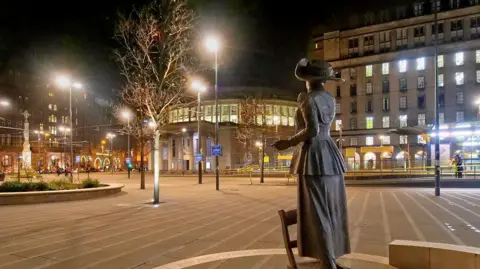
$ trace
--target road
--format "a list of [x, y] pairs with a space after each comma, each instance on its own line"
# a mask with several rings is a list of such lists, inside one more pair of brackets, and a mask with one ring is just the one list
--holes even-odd
[[[203, 185], [197, 185], [195, 177], [163, 177], [160, 186], [161, 204], [157, 207], [151, 206], [152, 185], [147, 183], [147, 190], [138, 190], [139, 180], [137, 173], [128, 181], [126, 174], [112, 175], [100, 173], [94, 175], [104, 182], [115, 182], [125, 184], [124, 193], [111, 197], [92, 200], [44, 204], [0, 207], [2, 219], [0, 223], [0, 269], [27, 268], [46, 268], [50, 269], [71, 268], [125, 268], [150, 269], [176, 262], [184, 267], [162, 267], [167, 268], [219, 268], [286, 268], [286, 255], [280, 255], [283, 245], [277, 212], [278, 208], [293, 209], [296, 203], [296, 186], [284, 186], [284, 179], [272, 184], [262, 185], [258, 184], [250, 185], [248, 178], [222, 178], [221, 191], [215, 191], [214, 178], [206, 177]], [[431, 189], [359, 187], [347, 187], [351, 244], [354, 252], [388, 257], [388, 243], [395, 239], [417, 240], [475, 246], [480, 246], [480, 192], [473, 189], [445, 189], [440, 197], [434, 197]], [[223, 260], [221, 252], [234, 252], [240, 257]], [[201, 259], [189, 258], [212, 254]]]

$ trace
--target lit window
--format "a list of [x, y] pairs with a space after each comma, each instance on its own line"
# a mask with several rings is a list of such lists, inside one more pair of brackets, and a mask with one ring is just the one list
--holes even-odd
[[420, 144], [426, 144], [424, 137], [421, 135], [417, 135], [417, 143]]
[[382, 127], [385, 128], [390, 128], [390, 120], [389, 116], [383, 116], [382, 121]]
[[337, 102], [335, 108], [335, 110], [336, 114], [340, 114], [341, 112], [341, 103]]
[[55, 95], [51, 92], [49, 92], [49, 96], [52, 97]]
[[439, 87], [443, 87], [444, 85], [444, 76], [443, 74], [439, 74], [438, 77], [438, 85]]
[[366, 77], [372, 77], [373, 73], [373, 66], [371, 65], [367, 65], [366, 68]]
[[462, 52], [457, 52], [459, 53], [455, 53], [455, 65], [459, 66], [464, 64], [464, 53]]
[[371, 82], [367, 83], [366, 84], [366, 94], [369, 95], [373, 94], [373, 86]]
[[423, 126], [425, 125], [425, 114], [418, 114], [418, 125]]
[[417, 88], [420, 89], [424, 89], [425, 87], [425, 77], [423, 76], [421, 76], [417, 78]]
[[423, 57], [419, 58], [417, 58], [416, 63], [417, 64], [416, 69], [419, 70], [425, 70], [425, 58]]
[[456, 85], [463, 85], [464, 83], [464, 73], [462, 72], [457, 72], [456, 71], [455, 76]]
[[480, 70], [476, 70], [476, 82], [479, 83], [480, 83]]
[[407, 115], [400, 115], [399, 117], [400, 125], [399, 127], [401, 128], [406, 127], [408, 126], [407, 119]]
[[439, 114], [439, 123], [442, 124], [444, 123], [444, 113], [442, 112], [440, 113]]
[[464, 120], [464, 112], [462, 111], [457, 111], [456, 114], [456, 121], [459, 122], [463, 122]]
[[335, 129], [336, 131], [340, 131], [342, 128], [342, 121], [340, 120], [336, 120], [335, 123]]
[[398, 64], [400, 74], [401, 73], [403, 73], [407, 71], [407, 60], [400, 60]]
[[437, 64], [438, 68], [443, 68], [444, 66], [444, 56], [442, 55], [438, 55], [437, 58]]
[[462, 92], [456, 92], [456, 104], [460, 105], [464, 104], [464, 93]]
[[374, 143], [374, 137], [372, 136], [367, 136], [366, 139], [366, 145], [373, 145]]
[[476, 63], [480, 63], [480, 50], [476, 50]]
[[382, 75], [388, 75], [389, 73], [389, 63], [383, 63], [382, 66]]
[[350, 145], [353, 146], [357, 146], [358, 142], [357, 143], [357, 138], [356, 137], [352, 137], [351, 139], [350, 137]]
[[373, 127], [373, 117], [366, 117], [366, 129], [372, 129]]
[[52, 104], [49, 104], [48, 107], [49, 110], [52, 110]]
[[382, 145], [389, 145], [390, 143], [390, 136], [381, 136], [380, 138]]
[[401, 96], [399, 100], [399, 105], [400, 109], [406, 109], [407, 107], [407, 97], [405, 96]]
[[400, 134], [399, 139], [400, 144], [407, 144], [408, 142], [408, 136], [406, 135], [401, 135]]

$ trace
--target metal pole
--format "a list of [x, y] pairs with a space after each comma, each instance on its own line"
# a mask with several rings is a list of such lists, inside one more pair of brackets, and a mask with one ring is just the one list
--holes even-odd
[[383, 137], [384, 139], [383, 135], [381, 136], [380, 137], [380, 148], [381, 146], [380, 153], [380, 169], [381, 171], [380, 176], [382, 180], [383, 178], [383, 154], [382, 150], [383, 146]]
[[[200, 123], [201, 115], [200, 117], [201, 109], [201, 94], [199, 90], [198, 94], [198, 98], [197, 115], [197, 130], [198, 134], [197, 151], [198, 154], [202, 154], [201, 144], [202, 144], [201, 140], [200, 127]], [[202, 160], [199, 160], [198, 165], [198, 184], [202, 184]]]
[[41, 173], [41, 164], [40, 157], [41, 159], [40, 144], [40, 139], [41, 141], [40, 135], [40, 131], [38, 134], [38, 152], [39, 156], [38, 167], [39, 173]]
[[[218, 147], [219, 141], [219, 118], [218, 95], [218, 53], [216, 49], [215, 51], [215, 115], [216, 119], [215, 126], [215, 145], [217, 145]], [[216, 169], [215, 167], [216, 179], [216, 189], [218, 192], [219, 188], [219, 157], [215, 155], [215, 163]]]
[[435, 196], [440, 196], [440, 155], [439, 132], [439, 114], [438, 91], [438, 4], [436, 0], [434, 2], [434, 15], [435, 35], [435, 39], [434, 62], [434, 82], [435, 80], [434, 86], [435, 92], [434, 96], [435, 112], [435, 131], [436, 135], [435, 140]]
[[264, 133], [262, 130], [262, 136], [261, 159], [261, 172], [260, 183], [264, 183], [264, 178], [265, 160], [265, 146], [266, 138], [264, 137]]
[[[131, 159], [130, 140], [130, 124], [129, 126], [130, 118], [130, 114], [127, 118], [127, 123], [129, 131], [128, 133], [127, 148], [128, 152], [127, 153], [127, 157], [130, 161], [129, 160], [130, 164], [132, 160]], [[127, 163], [128, 179], [130, 179], [130, 175], [131, 173], [129, 165], [129, 163]]]
[[69, 105], [70, 123], [70, 139], [71, 137], [70, 146], [71, 163], [70, 166], [70, 181], [73, 182], [73, 160], [74, 162], [73, 155], [73, 129], [72, 102], [72, 89], [70, 86], [69, 91]]
[[111, 136], [110, 140], [111, 144], [110, 151], [110, 158], [111, 164], [110, 162], [111, 167], [111, 171], [112, 177], [114, 172], [114, 167], [113, 163], [114, 165], [113, 156], [113, 136]]

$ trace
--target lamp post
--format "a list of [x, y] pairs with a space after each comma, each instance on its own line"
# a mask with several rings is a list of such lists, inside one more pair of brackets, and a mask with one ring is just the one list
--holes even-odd
[[[201, 144], [202, 146], [200, 129], [201, 113], [201, 93], [206, 91], [206, 87], [199, 82], [195, 80], [192, 84], [192, 88], [193, 88], [198, 91], [198, 95], [197, 102], [198, 100], [197, 113], [197, 118], [196, 116], [197, 122], [197, 134], [198, 132], [197, 139], [197, 154], [202, 154], [202, 151]], [[202, 163], [203, 155], [202, 158], [198, 162], [198, 184], [202, 184]]]
[[108, 133], [107, 136], [107, 137], [110, 141], [110, 158], [111, 164], [110, 162], [111, 168], [111, 173], [113, 176], [114, 171], [114, 167], [113, 163], [114, 165], [113, 156], [113, 140], [116, 135], [112, 133]]
[[130, 112], [125, 110], [125, 111], [122, 112], [122, 117], [127, 119], [128, 132], [127, 149], [127, 157], [129, 161], [129, 163], [127, 163], [128, 179], [130, 179], [130, 176], [131, 172], [129, 164], [131, 163], [131, 159], [130, 140], [130, 120], [131, 114]]
[[[73, 155], [73, 123], [72, 102], [72, 88], [79, 89], [83, 88], [82, 84], [78, 82], [72, 82], [70, 78], [65, 76], [60, 76], [56, 78], [56, 82], [59, 87], [64, 88], [68, 88], [69, 90], [69, 107], [70, 135], [70, 161], [72, 162], [71, 166], [71, 170], [73, 170], [73, 160], [74, 162]], [[70, 180], [73, 181], [73, 173], [70, 173]]]
[[260, 183], [264, 183], [264, 174], [265, 156], [264, 150], [265, 152], [265, 142], [267, 141], [263, 141], [264, 139], [263, 135], [262, 133], [262, 142], [258, 141], [256, 142], [256, 146], [257, 146], [260, 152], [260, 159], [261, 167], [260, 174], [261, 172], [260, 179]]
[[[214, 37], [210, 37], [206, 40], [206, 44], [207, 48], [210, 52], [214, 53], [215, 59], [215, 67], [214, 65], [215, 71], [215, 145], [218, 146], [219, 140], [219, 122], [218, 95], [218, 52], [220, 45], [219, 40]], [[215, 155], [215, 162], [216, 184], [216, 190], [219, 190], [219, 157]]]
[[0, 100], [0, 106], [5, 107], [6, 107], [10, 106], [10, 102], [6, 100]]
[[439, 120], [439, 112], [438, 89], [438, 18], [439, 0], [433, 1], [434, 9], [435, 38], [434, 63], [434, 87], [435, 121], [435, 131], [436, 135], [435, 142], [435, 196], [440, 196], [440, 160], [439, 127], [440, 127]]
[[183, 128], [181, 129], [182, 133], [182, 175], [186, 174], [185, 173], [185, 155], [186, 151], [185, 146], [185, 134], [187, 130], [186, 128]]

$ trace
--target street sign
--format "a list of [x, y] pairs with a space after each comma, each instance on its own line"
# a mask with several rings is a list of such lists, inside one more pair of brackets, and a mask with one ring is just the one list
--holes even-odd
[[80, 159], [81, 161], [80, 156], [76, 156], [75, 161], [76, 163], [80, 163]]
[[129, 164], [131, 163], [131, 158], [126, 158], [126, 163]]
[[220, 145], [212, 145], [212, 156], [222, 156], [222, 146]]
[[195, 157], [195, 161], [197, 162], [201, 162], [203, 159], [203, 155], [201, 154], [196, 154]]

